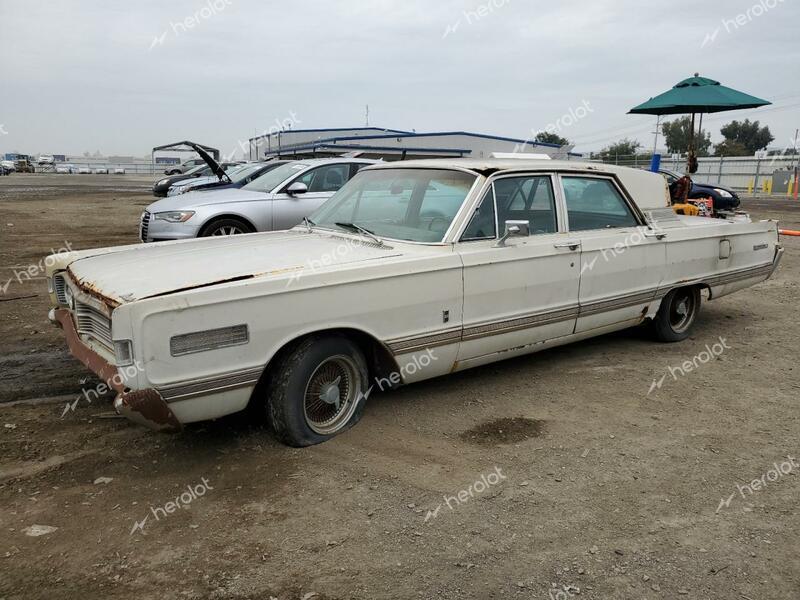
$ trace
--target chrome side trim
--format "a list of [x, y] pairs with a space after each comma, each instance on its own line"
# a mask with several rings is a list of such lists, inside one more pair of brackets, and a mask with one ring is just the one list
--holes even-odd
[[476, 339], [492, 335], [496, 335], [574, 319], [578, 317], [579, 311], [578, 304], [568, 308], [536, 313], [526, 316], [468, 327], [463, 330], [462, 340]]
[[178, 383], [156, 388], [157, 390], [168, 403], [216, 392], [220, 392], [255, 385], [264, 371], [263, 367], [254, 368], [204, 379]]
[[450, 329], [420, 336], [414, 336], [393, 340], [386, 343], [391, 352], [395, 354], [407, 353], [448, 344], [460, 341], [462, 333], [462, 329], [460, 327], [456, 329]]

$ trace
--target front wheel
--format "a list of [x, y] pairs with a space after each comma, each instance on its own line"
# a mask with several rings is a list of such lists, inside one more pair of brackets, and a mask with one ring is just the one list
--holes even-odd
[[368, 373], [364, 356], [358, 346], [348, 339], [340, 336], [312, 337], [303, 340], [279, 359], [272, 369], [268, 384], [267, 410], [273, 428], [280, 441], [291, 446], [302, 447], [321, 443], [348, 429], [360, 420], [365, 408], [367, 391]]
[[686, 339], [690, 333], [700, 309], [701, 301], [701, 295], [698, 287], [688, 287], [671, 290], [664, 298], [658, 312], [652, 322], [652, 331], [656, 340], [663, 342], [676, 342]]
[[234, 235], [248, 233], [252, 233], [253, 231], [249, 224], [239, 219], [231, 218], [219, 219], [208, 224], [201, 231], [199, 237], [222, 236]]

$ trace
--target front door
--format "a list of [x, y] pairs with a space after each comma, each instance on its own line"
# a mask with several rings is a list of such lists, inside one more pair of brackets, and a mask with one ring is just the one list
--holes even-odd
[[[463, 341], [459, 351], [459, 360], [474, 364], [497, 359], [497, 353], [509, 351], [523, 351], [532, 344], [572, 334], [576, 323], [579, 291], [580, 247], [560, 231], [556, 207], [558, 200], [553, 176], [537, 174], [496, 178], [490, 185], [457, 246], [464, 265]], [[530, 234], [526, 237], [511, 237], [499, 248], [497, 239], [503, 231], [506, 219], [528, 221]]]
[[[308, 216], [313, 212], [347, 182], [350, 176], [351, 163], [335, 163], [311, 169], [291, 181], [273, 197], [273, 230], [282, 230], [289, 229], [301, 222], [304, 217]], [[285, 190], [291, 185], [298, 182], [307, 185], [307, 191], [301, 194], [289, 195]]]

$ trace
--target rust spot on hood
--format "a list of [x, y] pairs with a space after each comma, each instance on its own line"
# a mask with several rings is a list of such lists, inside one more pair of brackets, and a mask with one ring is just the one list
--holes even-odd
[[72, 271], [71, 266], [67, 268], [67, 273], [75, 285], [82, 291], [88, 295], [98, 300], [107, 306], [112, 310], [119, 306], [121, 303], [118, 299], [109, 297], [104, 294], [91, 282], [79, 279]]

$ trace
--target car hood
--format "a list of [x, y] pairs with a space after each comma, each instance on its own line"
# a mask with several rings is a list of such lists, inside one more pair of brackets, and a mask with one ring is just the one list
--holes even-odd
[[262, 192], [242, 190], [238, 188], [227, 188], [223, 190], [212, 189], [206, 191], [202, 190], [188, 192], [183, 194], [172, 196], [156, 201], [147, 207], [147, 211], [151, 213], [178, 210], [188, 210], [202, 206], [231, 203], [264, 201], [270, 198], [269, 194]]
[[74, 279], [92, 294], [101, 296], [113, 306], [142, 299], [248, 279], [272, 277], [299, 278], [304, 272], [334, 269], [339, 266], [401, 256], [403, 252], [390, 247], [363, 242], [358, 238], [317, 231], [311, 234], [300, 229], [222, 237], [197, 238], [192, 240], [138, 245], [81, 252], [68, 268]]

